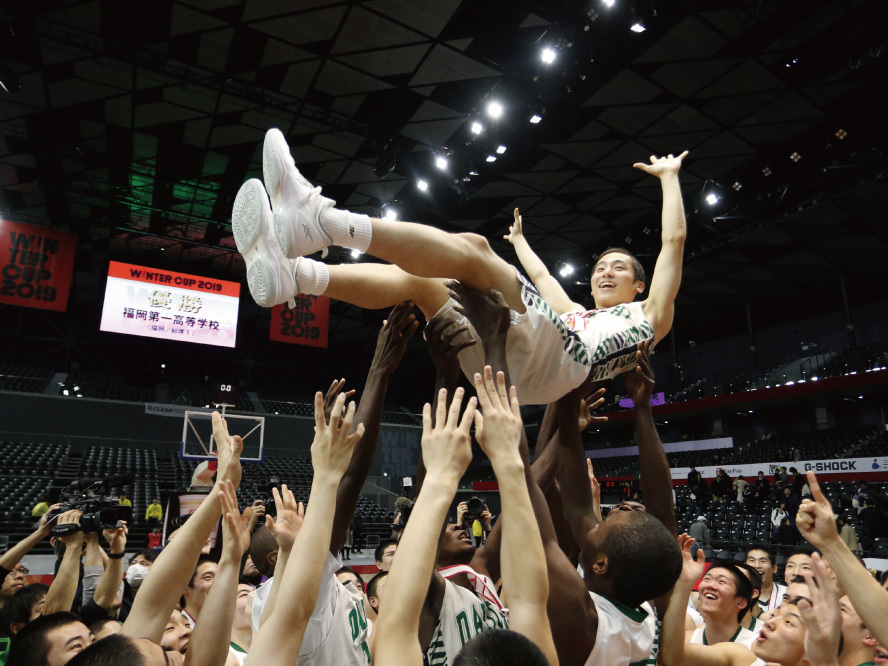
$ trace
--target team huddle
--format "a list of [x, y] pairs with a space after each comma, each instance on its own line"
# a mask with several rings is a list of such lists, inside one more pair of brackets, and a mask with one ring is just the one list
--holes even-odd
[[[689, 535], [676, 533], [672, 478], [649, 404], [655, 381], [650, 358], [654, 346], [670, 332], [681, 276], [686, 227], [678, 175], [686, 152], [633, 165], [660, 180], [662, 191], [662, 247], [649, 283], [641, 263], [622, 247], [605, 249], [594, 264], [590, 285], [594, 309], [573, 301], [529, 246], [517, 208], [508, 234], [525, 274], [499, 257], [480, 235], [448, 233], [419, 224], [378, 219], [338, 209], [298, 172], [282, 133], [273, 129], [265, 136], [262, 176], [243, 183], [234, 204], [232, 226], [254, 301], [268, 308], [302, 295], [326, 295], [365, 308], [391, 307], [357, 404], [341, 380], [315, 395], [311, 501], [303, 507], [285, 485], [274, 491], [276, 513], [257, 524], [251, 507], [240, 513], [235, 492], [241, 480], [241, 438], [229, 436], [224, 418], [212, 417], [219, 461], [214, 488], [150, 566], [123, 624], [94, 626], [84, 613], [106, 607], [126, 542], [125, 526], [110, 534], [109, 581], [78, 614], [51, 611], [25, 625], [12, 641], [8, 664], [184, 664], [287, 666], [442, 666], [513, 664], [579, 666], [808, 664], [851, 666], [888, 659], [888, 596], [838, 537], [832, 509], [809, 472], [812, 496], [799, 510], [795, 525], [812, 547], [788, 558], [784, 586], [775, 581], [776, 562], [768, 547], [751, 547], [744, 562], [707, 563]], [[438, 375], [423, 412], [422, 456], [416, 479], [417, 499], [400, 537], [377, 550], [378, 573], [366, 586], [340, 559], [378, 440], [387, 385], [419, 325], [414, 306], [426, 317], [424, 336]], [[618, 376], [635, 406], [637, 442], [646, 503], [624, 502], [603, 513], [599, 488], [580, 436], [603, 400], [599, 382]], [[450, 512], [460, 479], [472, 460], [472, 437], [491, 462], [503, 505], [484, 542], [479, 545]], [[308, 256], [334, 245], [365, 252], [389, 263], [329, 265]], [[537, 440], [528, 443], [519, 405], [547, 404]], [[45, 605], [53, 611], [70, 610], [74, 597], [61, 590], [46, 592]], [[201, 553], [220, 516], [222, 547], [218, 562]], [[462, 373], [474, 388], [474, 396], [458, 385]], [[0, 563], [9, 573], [17, 562], [5, 555]], [[76, 534], [65, 543], [72, 553], [78, 549]]]

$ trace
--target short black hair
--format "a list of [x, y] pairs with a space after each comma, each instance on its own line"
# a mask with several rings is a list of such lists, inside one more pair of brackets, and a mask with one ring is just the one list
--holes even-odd
[[549, 666], [549, 662], [538, 646], [525, 636], [515, 631], [493, 628], [478, 633], [460, 649], [453, 662], [453, 666], [502, 666], [507, 664], [511, 666]]
[[143, 556], [148, 561], [153, 563], [156, 559], [158, 555], [156, 551], [152, 549], [145, 548], [141, 548], [134, 552], [130, 558], [130, 563], [133, 558], [139, 555]]
[[738, 566], [732, 562], [714, 562], [707, 571], [707, 574], [716, 569], [723, 569], [730, 572], [735, 582], [735, 597], [742, 597], [746, 602], [745, 606], [738, 610], [737, 617], [739, 623], [743, 616], [751, 607], [752, 601], [753, 585], [744, 573], [740, 570]]
[[748, 579], [754, 591], [761, 591], [763, 585], [761, 576], [755, 568], [744, 562], [740, 563], [736, 563], [736, 567], [746, 573]]
[[621, 253], [626, 255], [630, 258], [635, 280], [640, 281], [646, 285], [647, 283], [646, 273], [641, 263], [631, 252], [624, 248], [620, 247], [609, 247], [600, 253], [595, 262], [596, 265], [604, 256], [613, 253]]
[[188, 587], [194, 588], [194, 579], [197, 574], [198, 568], [204, 563], [208, 562], [212, 562], [218, 564], [218, 559], [214, 556], [209, 554], [201, 553], [199, 556], [193, 572], [190, 578], [188, 583]]
[[270, 576], [274, 575], [274, 570], [268, 562], [267, 558], [270, 553], [277, 551], [279, 546], [271, 532], [265, 525], [260, 524], [251, 536], [249, 553], [253, 563], [261, 575]]
[[106, 624], [111, 623], [120, 624], [119, 621], [110, 617], [104, 617], [90, 624], [88, 627], [91, 633], [95, 635], [99, 633]]
[[145, 666], [146, 660], [132, 637], [119, 634], [113, 634], [98, 641], [77, 655], [68, 662], [68, 666], [117, 666], [122, 663], [131, 666]]
[[757, 550], [765, 552], [768, 556], [769, 559], [772, 566], [776, 563], [775, 553], [773, 549], [769, 546], [765, 544], [753, 544], [747, 548], [746, 553], [746, 557], [748, 558], [750, 551]]
[[374, 552], [375, 562], [381, 562], [384, 553], [387, 548], [392, 545], [398, 545], [398, 541], [395, 539], [386, 539], [380, 543], [377, 547]]
[[42, 616], [29, 623], [12, 639], [7, 661], [7, 666], [45, 666], [48, 653], [51, 647], [46, 638], [48, 633], [53, 630], [74, 623], [81, 623], [80, 619], [76, 614], [68, 612], [59, 612]]
[[369, 599], [371, 596], [376, 597], [376, 592], [379, 581], [383, 578], [387, 576], [389, 572], [382, 571], [371, 578], [366, 587], [366, 595]]
[[665, 594], [674, 586], [682, 570], [682, 554], [675, 537], [657, 518], [645, 512], [630, 511], [625, 513], [625, 518], [618, 523], [610, 525], [604, 549], [613, 579], [615, 599], [632, 607]]
[[32, 608], [41, 596], [45, 596], [49, 588], [43, 583], [34, 583], [21, 588], [10, 598], [6, 602], [2, 610], [2, 626], [8, 631], [8, 635], [13, 635], [11, 625], [18, 623], [26, 624], [30, 622]]

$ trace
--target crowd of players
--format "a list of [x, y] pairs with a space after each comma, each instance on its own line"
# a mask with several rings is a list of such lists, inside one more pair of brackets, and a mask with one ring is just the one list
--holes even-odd
[[[693, 537], [676, 535], [670, 476], [648, 405], [653, 383], [647, 343], [639, 345], [637, 370], [625, 375], [627, 391], [636, 404], [638, 436], [647, 507], [627, 501], [601, 516], [597, 484], [583, 460], [580, 432], [590, 422], [600, 391], [586, 397], [582, 387], [549, 406], [531, 465], [515, 389], [509, 387], [503, 320], [509, 310], [489, 296], [461, 288], [459, 294], [475, 321], [488, 366], [474, 377], [475, 397], [456, 386], [460, 372], [451, 331], [441, 334], [433, 320], [427, 338], [439, 375], [434, 404], [424, 410], [419, 496], [399, 541], [384, 542], [376, 552], [379, 573], [366, 584], [338, 558], [376, 445], [386, 385], [418, 324], [407, 303], [394, 308], [379, 335], [376, 352], [359, 404], [347, 403], [341, 384], [315, 398], [316, 434], [311, 449], [314, 472], [309, 506], [298, 505], [285, 485], [275, 491], [276, 515], [255, 526], [251, 507], [239, 513], [235, 491], [241, 478], [239, 437], [229, 438], [223, 418], [213, 415], [219, 454], [216, 486], [160, 553], [136, 551], [125, 572], [126, 526], [99, 534], [77, 531], [57, 539], [64, 553], [52, 586], [24, 585], [23, 555], [48, 535], [50, 523], [78, 524], [77, 511], [63, 513], [53, 522], [45, 517], [36, 532], [0, 557], [3, 628], [11, 638], [7, 665], [172, 664], [443, 664], [801, 664], [853, 666], [888, 661], [888, 595], [838, 536], [835, 518], [812, 473], [807, 476], [813, 497], [800, 505], [795, 524], [811, 548], [788, 557], [781, 586], [773, 554], [765, 547], [749, 549], [745, 563], [717, 562], [705, 567], [702, 548], [692, 555]], [[464, 528], [447, 520], [460, 478], [471, 460], [471, 426], [499, 481], [503, 509], [486, 541], [477, 548]], [[221, 515], [221, 556], [216, 560], [201, 551]]]
[[[383, 325], [357, 406], [340, 380], [315, 395], [315, 436], [310, 450], [314, 471], [308, 507], [298, 503], [286, 485], [274, 489], [275, 515], [258, 522], [252, 506], [240, 513], [235, 492], [241, 480], [241, 438], [229, 436], [224, 418], [212, 415], [219, 462], [213, 489], [155, 559], [152, 550], [135, 553], [124, 576], [127, 529], [123, 524], [100, 535], [79, 530], [80, 512], [47, 513], [36, 532], [0, 557], [7, 666], [108, 665], [416, 666], [551, 665], [575, 666], [710, 665], [852, 666], [887, 661], [888, 595], [838, 536], [835, 517], [812, 472], [807, 477], [811, 498], [798, 505], [794, 526], [816, 553], [790, 557], [784, 587], [774, 581], [775, 561], [767, 548], [752, 548], [744, 565], [719, 562], [707, 568], [692, 536], [676, 533], [672, 477], [649, 404], [654, 385], [650, 349], [671, 330], [686, 232], [678, 173], [686, 152], [634, 166], [660, 179], [663, 195], [662, 248], [648, 289], [641, 262], [621, 248], [604, 250], [592, 270], [593, 311], [571, 300], [526, 243], [518, 210], [508, 236], [530, 280], [495, 255], [482, 237], [339, 211], [298, 173], [281, 132], [270, 129], [263, 150], [264, 179], [245, 182], [231, 215], [235, 241], [246, 262], [249, 290], [259, 305], [283, 304], [300, 293], [325, 294], [365, 307], [395, 306]], [[419, 324], [414, 305], [426, 316], [425, 338], [437, 371], [434, 399], [424, 410], [416, 502], [396, 543], [384, 543], [376, 555], [381, 572], [366, 584], [339, 560], [378, 441], [386, 388]], [[603, 398], [598, 382], [621, 374], [636, 409], [636, 435], [645, 505], [627, 500], [603, 514], [599, 489], [580, 437]], [[472, 434], [492, 464], [503, 507], [480, 546], [450, 512], [460, 479], [472, 459]], [[65, 526], [55, 545], [62, 558], [52, 586], [25, 585], [21, 559], [54, 525]], [[375, 255], [390, 264], [328, 265], [306, 257], [332, 243]], [[548, 403], [531, 459], [518, 402]], [[221, 517], [219, 558], [208, 555], [207, 541]], [[461, 373], [473, 384], [474, 396], [458, 385]]]

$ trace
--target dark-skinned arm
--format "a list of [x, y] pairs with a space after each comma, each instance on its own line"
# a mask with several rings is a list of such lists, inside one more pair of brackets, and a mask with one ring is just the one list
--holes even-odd
[[334, 520], [329, 551], [336, 555], [345, 543], [360, 493], [367, 478], [379, 437], [384, 401], [389, 379], [399, 365], [409, 340], [418, 327], [418, 323], [411, 311], [413, 303], [403, 303], [394, 307], [378, 335], [376, 349], [357, 411], [353, 421], [353, 433], [360, 423], [364, 426], [364, 435], [355, 446], [350, 463], [338, 487]]

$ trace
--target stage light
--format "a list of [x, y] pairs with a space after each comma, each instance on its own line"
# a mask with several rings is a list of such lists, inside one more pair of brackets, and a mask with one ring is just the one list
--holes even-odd
[[839, 129], [835, 134], [835, 135], [839, 140], [843, 140], [847, 137], [847, 132], [843, 129]]
[[483, 130], [483, 126], [478, 122], [476, 121], [472, 123], [471, 128], [472, 133], [476, 134], [480, 134]]
[[817, 376], [812, 376], [811, 381], [818, 381], [819, 379], [819, 377]]
[[503, 113], [503, 108], [501, 104], [497, 101], [493, 101], [488, 104], [487, 108], [487, 112], [490, 117], [496, 119], [500, 118]]
[[479, 174], [480, 173], [475, 170], [473, 170], [469, 172], [469, 176], [478, 176]]
[[166, 368], [166, 364], [165, 363], [161, 363], [160, 366], [161, 369], [165, 369]]
[[442, 156], [437, 156], [435, 162], [436, 167], [442, 170], [446, 169], [448, 165], [448, 162], [446, 158]]
[[556, 53], [553, 49], [546, 47], [541, 52], [541, 60], [546, 64], [550, 64], [555, 61]]
[[68, 396], [69, 394], [69, 390], [65, 389], [62, 392], [63, 395]]
[[798, 162], [801, 158], [801, 154], [796, 151], [795, 151], [790, 155], [790, 159], [795, 162]]
[[635, 21], [630, 28], [631, 32], [640, 33], [644, 32], [647, 28], [639, 21]]
[[74, 392], [80, 391], [80, 387], [78, 386], [74, 386], [73, 390], [76, 391]]
[[363, 253], [362, 251], [356, 249], [352, 249], [351, 252], [351, 257], [355, 259], [359, 258]]
[[574, 268], [569, 264], [565, 264], [559, 271], [560, 277], [566, 277], [570, 275], [574, 272]]
[[503, 145], [499, 145], [496, 151], [500, 155], [505, 153], [507, 149], [507, 147]]
[[416, 184], [419, 190], [424, 192], [428, 190], [428, 183], [424, 180], [418, 180]]
[[713, 193], [709, 193], [706, 197], [706, 202], [710, 205], [715, 205], [720, 200], [718, 196], [717, 195]]
[[743, 187], [741, 183], [739, 181], [735, 181], [732, 186], [732, 187], [735, 191], [739, 191]]
[[82, 399], [83, 395], [79, 393], [75, 396]]
[[487, 162], [490, 163], [495, 162], [497, 158], [493, 155], [488, 155], [486, 159]]
[[539, 115], [535, 114], [530, 117], [530, 123], [534, 124], [538, 124], [542, 119], [543, 118]]
[[615, 0], [603, 0], [603, 4], [608, 7], [613, 7], [615, 3]]
[[386, 208], [384, 215], [385, 219], [392, 221], [398, 220], [398, 214], [396, 210], [392, 208]]

